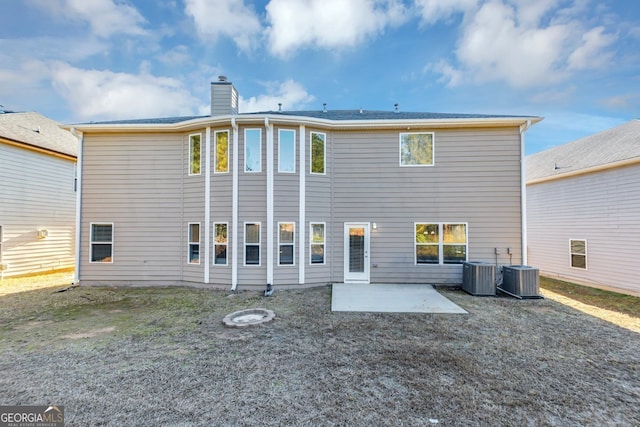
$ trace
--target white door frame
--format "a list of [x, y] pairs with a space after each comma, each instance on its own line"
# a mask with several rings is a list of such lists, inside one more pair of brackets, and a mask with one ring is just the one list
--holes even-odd
[[[369, 255], [370, 249], [370, 222], [344, 222], [344, 283], [370, 283], [370, 259]], [[351, 228], [362, 228], [364, 232], [363, 272], [350, 272], [350, 236], [349, 232]]]

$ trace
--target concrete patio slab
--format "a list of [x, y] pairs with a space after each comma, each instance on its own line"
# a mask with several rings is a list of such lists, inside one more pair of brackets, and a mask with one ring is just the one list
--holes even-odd
[[332, 285], [332, 311], [363, 312], [415, 313], [441, 313], [466, 314], [466, 311], [443, 296], [431, 285], [417, 284], [348, 284], [340, 283]]

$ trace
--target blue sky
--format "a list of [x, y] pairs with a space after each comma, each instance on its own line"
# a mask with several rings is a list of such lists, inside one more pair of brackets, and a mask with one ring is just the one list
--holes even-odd
[[257, 0], [3, 0], [0, 17], [0, 103], [8, 110], [36, 111], [64, 124], [97, 120], [208, 114], [210, 82], [225, 74], [240, 92], [240, 112], [276, 110], [280, 102], [286, 110], [305, 109], [349, 109], [392, 110], [395, 103], [404, 111], [537, 115], [546, 118], [527, 133], [527, 154], [583, 137], [640, 117], [640, 2], [628, 0]]

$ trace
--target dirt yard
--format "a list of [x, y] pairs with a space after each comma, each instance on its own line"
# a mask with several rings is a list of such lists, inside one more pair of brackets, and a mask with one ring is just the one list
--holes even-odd
[[[456, 290], [440, 291], [470, 313], [461, 315], [331, 313], [330, 304], [331, 287], [294, 291], [277, 291], [269, 299], [256, 294], [176, 288], [77, 288], [58, 293], [60, 286], [0, 295], [0, 405], [64, 405], [67, 426], [131, 425], [220, 426], [268, 425], [323, 426], [640, 426], [640, 334], [554, 300], [518, 300], [506, 297], [476, 298]], [[275, 311], [277, 318], [271, 323], [244, 329], [225, 328], [221, 319], [231, 311], [262, 306]], [[640, 325], [640, 317], [627, 315], [629, 324]]]

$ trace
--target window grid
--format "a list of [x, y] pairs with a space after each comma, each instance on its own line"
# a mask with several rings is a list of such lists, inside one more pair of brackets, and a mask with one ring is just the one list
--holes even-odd
[[189, 239], [188, 248], [188, 264], [200, 264], [200, 223], [188, 223], [188, 234], [189, 232], [188, 241]]
[[414, 223], [414, 249], [415, 253], [414, 258], [416, 265], [423, 264], [458, 264], [467, 260], [468, 250], [468, 223]]
[[310, 253], [309, 264], [324, 265], [325, 263], [325, 252], [326, 236], [325, 232], [327, 224], [318, 222], [311, 222], [309, 226]]
[[244, 224], [245, 228], [244, 239], [245, 252], [244, 263], [245, 266], [261, 266], [261, 222], [245, 222]]
[[278, 246], [279, 250], [278, 265], [295, 265], [295, 222], [278, 222]]
[[587, 241], [584, 239], [571, 239], [570, 242], [570, 267], [580, 269], [587, 270]]
[[114, 225], [113, 223], [90, 223], [90, 263], [113, 263]]

